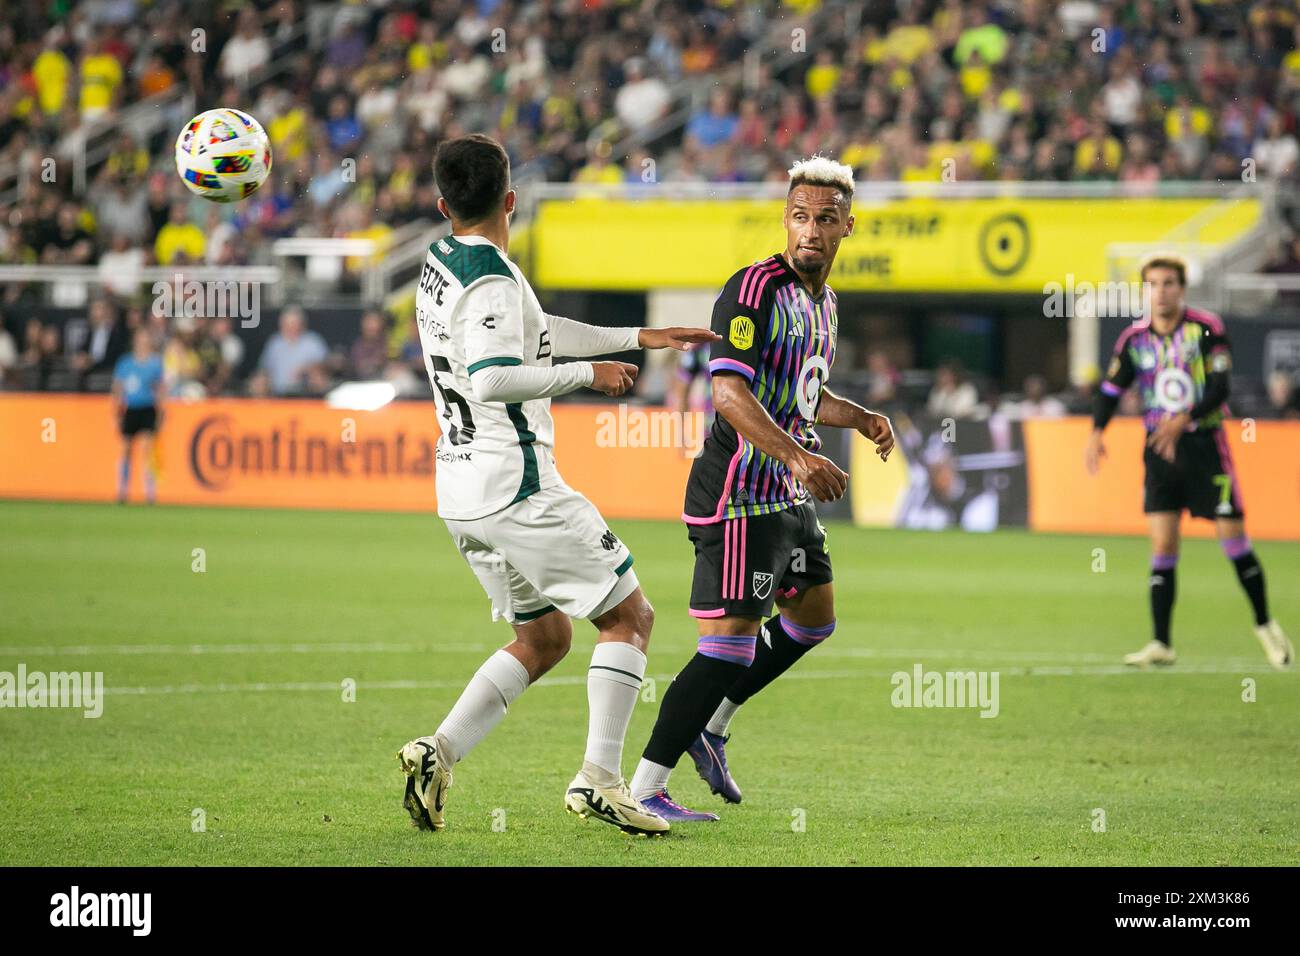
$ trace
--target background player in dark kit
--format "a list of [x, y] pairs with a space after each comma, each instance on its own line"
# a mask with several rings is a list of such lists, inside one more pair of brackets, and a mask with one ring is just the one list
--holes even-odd
[[1106, 451], [1101, 437], [1125, 389], [1136, 382], [1140, 391], [1146, 428], [1144, 510], [1149, 516], [1153, 560], [1149, 581], [1154, 637], [1141, 650], [1125, 656], [1126, 663], [1140, 667], [1173, 664], [1177, 657], [1171, 646], [1170, 623], [1176, 591], [1176, 569], [1180, 544], [1180, 519], [1184, 508], [1196, 517], [1215, 521], [1217, 535], [1253, 607], [1256, 634], [1272, 666], [1283, 670], [1295, 658], [1291, 643], [1268, 611], [1263, 570], [1245, 532], [1241, 492], [1222, 425], [1230, 386], [1231, 350], [1222, 319], [1217, 314], [1185, 307], [1186, 263], [1174, 255], [1162, 255], [1146, 260], [1140, 274], [1150, 293], [1149, 316], [1123, 330], [1097, 396], [1093, 431], [1084, 455], [1087, 469], [1095, 474]]

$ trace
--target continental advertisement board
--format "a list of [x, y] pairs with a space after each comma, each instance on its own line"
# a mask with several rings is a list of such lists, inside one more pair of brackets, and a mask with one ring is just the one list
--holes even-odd
[[[1138, 419], [1117, 418], [1106, 433], [1109, 455], [1097, 477], [1085, 475], [1081, 457], [1091, 422], [1085, 418], [976, 422], [897, 417], [898, 451], [882, 466], [864, 439], [855, 434], [844, 457], [851, 475], [850, 502], [853, 521], [868, 526], [985, 531], [1014, 526], [1053, 532], [1142, 534], [1147, 526], [1141, 511], [1143, 427]], [[371, 412], [334, 409], [317, 402], [227, 399], [168, 404], [160, 432], [158, 501], [167, 504], [433, 512], [438, 425], [431, 402], [397, 402]], [[665, 430], [657, 426], [673, 417], [662, 409], [607, 405], [553, 405], [557, 439], [556, 458], [564, 479], [588, 496], [608, 518], [679, 519], [693, 449], [699, 446], [698, 429]], [[121, 444], [106, 395], [0, 394], [0, 498], [114, 501]], [[1300, 422], [1230, 422], [1225, 428], [1246, 505], [1248, 531], [1256, 538], [1300, 540]], [[1213, 534], [1210, 522], [1188, 520], [1184, 530], [1193, 535]]]
[[[1045, 285], [1071, 276], [1097, 282], [1107, 278], [1107, 246], [1113, 243], [1153, 243], [1172, 240], [1220, 244], [1243, 235], [1259, 222], [1261, 204], [1255, 199], [1170, 198], [909, 198], [879, 201], [860, 199], [854, 203], [855, 230], [841, 245], [829, 283], [838, 291], [918, 292], [1042, 293]], [[541, 203], [529, 235], [530, 276], [539, 288], [626, 291], [666, 288], [718, 289], [738, 268], [785, 248], [781, 200], [644, 200], [581, 198]]]

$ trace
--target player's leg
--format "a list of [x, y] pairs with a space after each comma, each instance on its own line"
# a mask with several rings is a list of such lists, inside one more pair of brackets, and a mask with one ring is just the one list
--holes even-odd
[[145, 499], [150, 505], [156, 502], [157, 483], [156, 434], [153, 430], [140, 432], [143, 444], [142, 451], [144, 466]]
[[654, 610], [638, 585], [613, 608], [590, 619], [599, 633], [588, 670], [589, 728], [583, 770], [602, 776], [611, 784], [622, 778], [622, 758], [626, 732], [644, 677], [648, 644], [654, 621]]
[[777, 598], [779, 612], [759, 627], [753, 662], [728, 690], [704, 728], [688, 749], [697, 771], [713, 792], [729, 803], [741, 803], [742, 791], [731, 774], [726, 753], [731, 720], [742, 705], [792, 667], [807, 653], [831, 635], [835, 628], [833, 584], [828, 582], [802, 590], [791, 588]]
[[506, 617], [515, 631], [515, 640], [493, 654], [480, 666], [433, 735], [410, 740], [398, 753], [399, 765], [408, 778], [403, 802], [417, 827], [433, 831], [443, 828], [446, 797], [452, 785], [452, 769], [502, 720], [511, 704], [534, 681], [565, 657], [571, 643], [572, 629], [570, 620], [543, 599], [491, 544], [492, 534], [484, 519], [462, 522], [446, 522], [459, 549], [493, 603], [494, 616]]
[[673, 802], [667, 792], [668, 779], [679, 758], [698, 738], [728, 692], [753, 661], [759, 625], [772, 609], [777, 583], [784, 579], [801, 525], [799, 516], [786, 509], [770, 516], [734, 518], [717, 524], [693, 526], [689, 534], [697, 552], [691, 598], [691, 614], [698, 619], [698, 649], [665, 693], [655, 725], [631, 785], [634, 796], [673, 821], [716, 820], [716, 815], [693, 812]]
[[[815, 506], [810, 502], [796, 509], [800, 522], [800, 533], [785, 577], [779, 584], [776, 599], [779, 613], [760, 626], [754, 661], [731, 688], [710, 721], [699, 745], [699, 750], [720, 749], [732, 716], [739, 707], [795, 664], [803, 655], [829, 637], [835, 629], [833, 578], [825, 530], [816, 516]], [[720, 739], [709, 748], [709, 736]]]
[[1294, 651], [1289, 639], [1269, 613], [1264, 571], [1245, 532], [1244, 519], [1238, 517], [1216, 518], [1216, 532], [1223, 551], [1233, 565], [1242, 588], [1251, 604], [1255, 622], [1255, 633], [1270, 663], [1277, 669], [1286, 669], [1294, 659]]
[[[668, 822], [633, 797], [621, 769], [626, 733], [644, 677], [648, 644], [655, 613], [636, 582], [635, 575], [627, 570], [606, 603], [617, 601], [614, 606], [590, 616], [599, 634], [588, 670], [589, 729], [583, 766], [566, 790], [565, 809], [584, 818], [599, 819], [633, 835], [657, 835], [668, 832]], [[621, 596], [630, 584], [631, 593]]]
[[1155, 664], [1173, 664], [1177, 657], [1171, 646], [1170, 624], [1176, 593], [1176, 569], [1180, 546], [1180, 511], [1162, 511], [1148, 514], [1152, 554], [1149, 581], [1150, 603], [1153, 627], [1153, 639], [1139, 651], [1125, 656], [1126, 664], [1145, 667]]
[[505, 512], [497, 539], [511, 565], [543, 600], [571, 617], [589, 619], [599, 632], [588, 670], [589, 727], [583, 765], [566, 790], [565, 809], [584, 817], [597, 819], [634, 834], [666, 833], [668, 824], [633, 800], [620, 770], [624, 740], [645, 672], [647, 648], [654, 619], [653, 609], [640, 589], [629, 550], [607, 526], [597, 510], [583, 495], [562, 484], [539, 492]]
[[1221, 428], [1197, 437], [1196, 443], [1189, 443], [1190, 471], [1188, 480], [1194, 488], [1189, 494], [1189, 506], [1194, 516], [1214, 519], [1218, 539], [1225, 554], [1232, 563], [1240, 583], [1251, 605], [1255, 622], [1255, 633], [1271, 665], [1278, 669], [1286, 669], [1294, 659], [1294, 651], [1290, 641], [1269, 612], [1264, 573], [1245, 530], [1243, 501], [1227, 439]]
[[725, 616], [699, 620], [697, 651], [673, 680], [664, 694], [655, 724], [632, 781], [632, 794], [648, 807], [673, 822], [699, 822], [718, 820], [715, 814], [692, 811], [674, 802], [668, 794], [668, 782], [673, 768], [699, 735], [727, 692], [752, 661], [760, 617]]
[[124, 430], [122, 434], [122, 451], [118, 469], [117, 499], [119, 504], [125, 504], [129, 496], [132, 450], [134, 435]]

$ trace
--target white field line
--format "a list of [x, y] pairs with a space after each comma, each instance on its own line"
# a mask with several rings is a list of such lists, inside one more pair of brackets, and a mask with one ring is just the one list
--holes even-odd
[[0, 655], [67, 656], [112, 655], [205, 655], [352, 653], [411, 653], [435, 651], [481, 651], [498, 646], [481, 643], [459, 643], [335, 642], [325, 643], [273, 643], [92, 645], [0, 646]]
[[[275, 683], [253, 682], [105, 687], [106, 694], [144, 696], [222, 693], [340, 692], [342, 682], [289, 682]], [[1136, 675], [1144, 672], [1121, 664], [1104, 665], [1065, 665], [1000, 667], [998, 671], [1003, 677], [1055, 677]], [[1256, 663], [1239, 666], [1225, 666], [1221, 663], [1181, 664], [1162, 669], [1160, 673], [1171, 675], [1235, 675], [1274, 672], [1266, 664]], [[407, 690], [459, 690], [465, 686], [466, 680], [395, 680], [357, 682], [356, 691]], [[781, 676], [780, 681], [879, 679], [890, 679], [898, 670], [865, 670], [793, 671]], [[536, 686], [585, 686], [587, 679], [585, 675], [545, 677]], [[671, 681], [673, 674], [649, 675], [661, 683]]]
[[[260, 643], [69, 645], [0, 645], [0, 656], [193, 656], [204, 655], [400, 653], [480, 652], [499, 648], [502, 643], [388, 642]], [[1098, 652], [1040, 652], [983, 648], [903, 648], [845, 647], [829, 642], [814, 651], [816, 658], [856, 658], [924, 662], [935, 659], [946, 661], [971, 661], [1052, 665], [1115, 664], [1118, 655]], [[1257, 657], [1205, 658], [1201, 665], [1249, 670], [1258, 663]], [[665, 641], [655, 647], [686, 651], [693, 645], [680, 641]]]

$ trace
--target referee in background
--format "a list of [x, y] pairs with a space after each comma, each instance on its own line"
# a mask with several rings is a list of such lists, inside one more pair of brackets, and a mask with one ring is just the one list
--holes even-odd
[[151, 333], [143, 327], [134, 331], [132, 351], [122, 356], [115, 365], [112, 387], [113, 406], [123, 440], [122, 456], [119, 465], [118, 504], [126, 503], [129, 493], [133, 441], [140, 435], [144, 443], [145, 476], [144, 480], [146, 501], [151, 504], [155, 502], [157, 470], [156, 434], [161, 422], [161, 402], [164, 391], [164, 372], [161, 358], [155, 350]]

